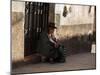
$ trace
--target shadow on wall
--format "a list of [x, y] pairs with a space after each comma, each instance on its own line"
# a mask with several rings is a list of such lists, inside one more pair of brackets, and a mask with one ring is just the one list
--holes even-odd
[[93, 24], [81, 24], [77, 25], [63, 25], [58, 27], [56, 31], [57, 36], [58, 34], [58, 38], [60, 41], [60, 43], [64, 45], [67, 51], [67, 55], [70, 55], [83, 52], [91, 52], [91, 47], [93, 42], [97, 43], [96, 42], [96, 31], [93, 32], [92, 28], [93, 26]]
[[12, 46], [12, 50], [11, 48], [12, 52], [12, 62], [14, 62], [19, 61], [24, 59], [24, 13], [22, 12], [12, 12], [12, 16], [11, 20], [12, 18], [11, 26], [12, 30], [11, 28], [11, 35], [12, 39], [11, 37]]
[[93, 42], [95, 42], [95, 38], [93, 38], [93, 35], [81, 35], [79, 36], [67, 37], [66, 39], [62, 39], [61, 38], [60, 43], [64, 45], [65, 49], [66, 49], [67, 55], [70, 55], [83, 52], [91, 52], [91, 47]]
[[21, 21], [22, 21], [22, 20], [24, 16], [23, 12], [12, 12], [12, 25], [14, 25]]

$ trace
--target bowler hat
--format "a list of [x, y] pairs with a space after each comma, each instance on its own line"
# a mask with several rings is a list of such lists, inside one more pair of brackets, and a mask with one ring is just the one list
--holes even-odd
[[56, 29], [58, 27], [55, 27], [55, 23], [49, 23], [49, 27]]

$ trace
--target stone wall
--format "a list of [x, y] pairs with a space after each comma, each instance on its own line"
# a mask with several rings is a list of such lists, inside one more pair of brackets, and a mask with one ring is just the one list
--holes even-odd
[[92, 29], [92, 24], [81, 24], [77, 25], [66, 25], [58, 26], [56, 32], [57, 37], [60, 39], [64, 39], [69, 37], [78, 36], [92, 34], [93, 33], [91, 29]]
[[11, 24], [12, 30], [11, 34], [12, 40], [11, 39], [12, 45], [12, 60], [13, 62], [22, 61], [24, 58], [24, 16], [25, 18], [24, 13], [24, 2], [19, 2], [13, 1], [12, 4], [12, 11], [11, 16], [12, 14], [11, 21], [12, 19]]
[[23, 13], [21, 12], [13, 12], [12, 15], [12, 60], [15, 61], [19, 61], [23, 59], [24, 57], [24, 19], [23, 21], [24, 16], [23, 18]]
[[[67, 52], [67, 55], [70, 55], [82, 52], [91, 52], [91, 47], [94, 40], [95, 43], [95, 34], [93, 34], [95, 29], [95, 6], [81, 5], [60, 4], [57, 4], [55, 8], [55, 20], [57, 28], [56, 33], [55, 31], [56, 36], [59, 40], [59, 42], [63, 45], [64, 45], [65, 48]], [[64, 7], [66, 6], [67, 10], [66, 8], [67, 13], [66, 16], [63, 16]], [[94, 39], [93, 37], [94, 35]]]
[[[95, 9], [94, 11], [95, 7], [96, 6], [82, 5], [77, 5], [63, 4], [56, 4], [55, 7], [55, 14], [61, 15], [60, 16], [59, 20], [60, 18], [60, 24], [58, 25], [74, 25], [85, 24], [94, 23], [94, 19]], [[67, 10], [66, 8], [67, 13], [65, 17], [63, 15], [64, 10], [64, 6], [66, 6]]]
[[57, 30], [56, 31], [57, 38], [59, 39], [60, 44], [64, 45], [65, 49], [66, 49], [67, 55], [70, 55], [83, 52], [91, 52], [91, 48], [93, 41], [96, 41], [94, 40], [93, 39], [93, 32], [91, 30], [92, 24], [83, 24], [79, 25], [70, 25], [72, 26], [68, 25], [59, 26]]

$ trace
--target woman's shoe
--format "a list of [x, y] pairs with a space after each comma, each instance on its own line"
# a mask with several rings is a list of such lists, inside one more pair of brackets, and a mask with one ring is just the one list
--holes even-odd
[[55, 62], [58, 63], [63, 63], [67, 61], [63, 58], [62, 59], [58, 58], [60, 59], [55, 59]]
[[53, 58], [50, 58], [49, 61], [50, 64], [54, 64], [55, 62]]

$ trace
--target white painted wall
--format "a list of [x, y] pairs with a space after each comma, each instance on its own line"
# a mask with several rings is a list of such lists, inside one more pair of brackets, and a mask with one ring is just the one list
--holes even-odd
[[[20, 61], [24, 60], [24, 25], [25, 11], [25, 2], [22, 2], [12, 1], [12, 60], [13, 62]], [[20, 18], [21, 16], [22, 18], [21, 19]], [[20, 20], [20, 21], [19, 22], [19, 18]]]
[[15, 12], [24, 12], [25, 10], [25, 2], [17, 1], [12, 1], [12, 11]]
[[[56, 4], [55, 7], [56, 5], [55, 10], [55, 14], [60, 14], [60, 25], [71, 25], [84, 24], [93, 24], [94, 20], [94, 6], [92, 6], [90, 15], [88, 12], [89, 8], [89, 6], [78, 5], [74, 5], [62, 4]], [[69, 11], [69, 7], [71, 7], [72, 11], [71, 13], [67, 13], [69, 14], [65, 17], [63, 17], [62, 13], [63, 15], [63, 10], [64, 6], [67, 6], [68, 8], [67, 10]]]

